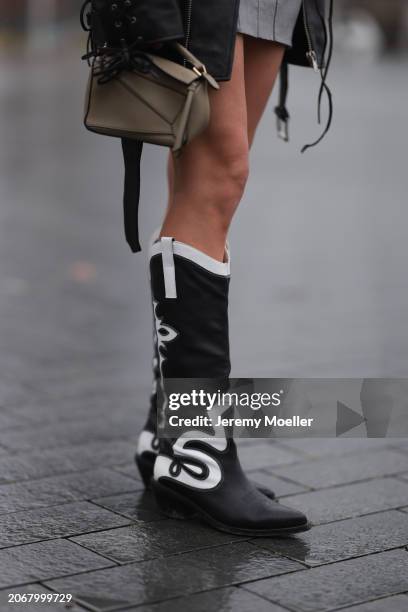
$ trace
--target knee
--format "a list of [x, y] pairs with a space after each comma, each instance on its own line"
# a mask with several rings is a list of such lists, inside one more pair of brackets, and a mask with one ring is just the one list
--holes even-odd
[[246, 148], [242, 148], [242, 150], [237, 149], [218, 161], [221, 174], [217, 189], [219, 197], [228, 201], [238, 203], [244, 193], [249, 173], [248, 152]]
[[211, 196], [208, 201], [212, 214], [218, 216], [222, 224], [229, 225], [233, 215], [243, 195], [247, 182], [249, 171], [248, 149], [247, 140], [243, 138], [242, 142], [233, 141], [230, 146], [226, 147], [225, 140], [221, 147], [215, 151], [212, 166], [212, 177], [210, 178], [211, 188]]
[[192, 142], [177, 162], [175, 168], [175, 193], [174, 204], [184, 216], [199, 218], [205, 225], [226, 233], [245, 189], [249, 170], [248, 154], [249, 156], [248, 140], [246, 130], [223, 126], [223, 128], [209, 133], [202, 138]]

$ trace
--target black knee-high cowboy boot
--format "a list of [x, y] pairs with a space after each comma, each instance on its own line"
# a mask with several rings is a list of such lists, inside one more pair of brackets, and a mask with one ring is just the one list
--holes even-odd
[[[148, 489], [153, 475], [153, 468], [156, 457], [159, 451], [159, 441], [157, 437], [157, 419], [158, 403], [160, 399], [160, 372], [158, 346], [158, 342], [155, 322], [154, 320], [153, 331], [153, 363], [152, 361], [153, 376], [152, 391], [150, 397], [150, 406], [146, 423], [142, 431], [139, 436], [135, 457], [135, 461], [144, 484]], [[262, 494], [271, 499], [275, 499], [275, 493], [270, 489], [253, 482], [254, 485]], [[160, 232], [156, 232], [150, 241], [152, 245]], [[155, 320], [154, 311], [153, 318]]]
[[[150, 271], [161, 377], [160, 383], [163, 393], [163, 410], [168, 410], [169, 390], [174, 379], [183, 379], [188, 387], [188, 381], [195, 378], [208, 380], [211, 389], [227, 389], [230, 370], [228, 324], [229, 261], [222, 263], [187, 245], [166, 237], [153, 244], [150, 253]], [[159, 507], [169, 516], [184, 518], [196, 516], [218, 529], [232, 533], [257, 536], [282, 535], [303, 531], [309, 528], [307, 518], [301, 513], [281, 505], [263, 495], [246, 477], [239, 462], [235, 443], [223, 426], [215, 428], [188, 428], [172, 439], [160, 439], [160, 451], [155, 461], [152, 487]]]
[[150, 397], [150, 405], [146, 422], [142, 431], [139, 435], [135, 457], [135, 461], [146, 489], [149, 488], [151, 479], [153, 475], [154, 462], [159, 451], [159, 441], [157, 437], [157, 414], [158, 394], [160, 377], [159, 360], [156, 332], [154, 328], [153, 333], [153, 339], [154, 353], [152, 367], [153, 365], [153, 378], [152, 389]]

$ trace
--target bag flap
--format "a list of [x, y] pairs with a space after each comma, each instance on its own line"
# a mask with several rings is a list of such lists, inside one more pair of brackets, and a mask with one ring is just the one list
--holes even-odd
[[187, 85], [200, 78], [194, 71], [175, 62], [161, 56], [153, 55], [147, 53], [146, 55], [155, 66], [169, 76]]

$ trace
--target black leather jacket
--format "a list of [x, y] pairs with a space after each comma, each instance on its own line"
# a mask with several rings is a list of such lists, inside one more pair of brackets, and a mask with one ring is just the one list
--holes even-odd
[[[172, 40], [179, 40], [197, 56], [206, 66], [208, 71], [218, 80], [226, 80], [230, 78], [239, 7], [239, 0], [92, 0], [92, 4], [101, 17], [93, 25], [94, 35], [100, 30], [100, 43], [105, 43], [106, 30], [110, 30], [110, 43], [114, 37], [116, 24], [118, 42], [125, 26], [128, 39], [137, 40], [147, 45]], [[325, 10], [325, 0], [303, 0], [293, 37], [293, 47], [286, 52], [286, 61], [300, 65], [310, 65], [322, 69], [327, 38], [324, 18]], [[132, 16], [124, 22], [122, 15], [125, 5]]]
[[[185, 44], [206, 66], [208, 71], [218, 80], [226, 80], [230, 78], [239, 7], [239, 0], [177, 0], [183, 23]], [[327, 38], [324, 18], [325, 14], [325, 0], [304, 0], [301, 8], [295, 29], [292, 49], [287, 49], [286, 58], [289, 63], [306, 66], [312, 65], [316, 68], [322, 68], [324, 61], [324, 56]]]

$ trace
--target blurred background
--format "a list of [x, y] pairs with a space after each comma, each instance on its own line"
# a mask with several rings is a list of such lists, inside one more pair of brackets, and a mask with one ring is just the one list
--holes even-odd
[[[389, 0], [385, 2], [381, 0], [335, 0], [337, 27], [337, 41], [339, 46], [354, 50], [358, 49], [365, 53], [401, 52], [407, 49], [408, 8], [406, 0]], [[84, 0], [1, 0], [1, 22], [0, 27], [2, 46], [12, 44], [21, 44], [38, 47], [59, 44], [77, 30], [78, 12]]]
[[[292, 143], [285, 145], [274, 139], [275, 126], [272, 99], [253, 150], [251, 179], [231, 234], [233, 261], [231, 324], [233, 368], [234, 376], [406, 376], [408, 290], [406, 280], [408, 245], [405, 234], [408, 222], [406, 161], [408, 82], [408, 3], [404, 0], [336, 0], [335, 56], [329, 80], [334, 93], [335, 111], [334, 126], [322, 145], [302, 156], [299, 148], [321, 133], [316, 123], [317, 76], [311, 70], [291, 69], [290, 101]], [[124, 411], [142, 420], [150, 387], [151, 327], [145, 253], [131, 256], [122, 234], [122, 162], [118, 141], [86, 133], [82, 125], [82, 105], [88, 67], [80, 60], [86, 38], [77, 21], [81, 0], [1, 0], [0, 7], [0, 298], [0, 400], [6, 408], [29, 402], [40, 407], [65, 398], [72, 404], [98, 403], [124, 420]], [[165, 151], [146, 146], [143, 160], [141, 230], [144, 243], [160, 220], [165, 205]]]

